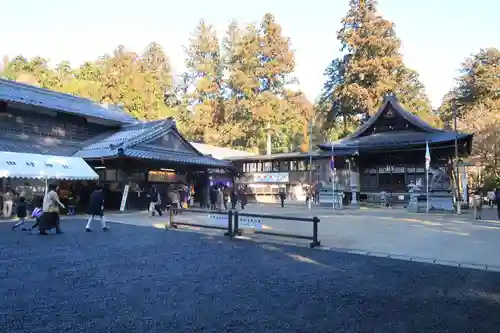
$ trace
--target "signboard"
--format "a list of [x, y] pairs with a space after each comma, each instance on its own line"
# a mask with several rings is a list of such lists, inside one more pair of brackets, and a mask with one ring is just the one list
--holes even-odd
[[284, 172], [286, 173], [259, 173], [253, 174], [253, 182], [258, 183], [288, 183], [289, 181], [289, 173]]
[[249, 229], [262, 230], [262, 218], [239, 216], [238, 221], [238, 227], [241, 229]]
[[120, 207], [120, 212], [123, 212], [125, 209], [127, 199], [129, 191], [129, 185], [125, 185], [122, 197], [122, 199]]
[[209, 214], [208, 216], [209, 224], [217, 226], [227, 227], [228, 223], [228, 215], [226, 214]]

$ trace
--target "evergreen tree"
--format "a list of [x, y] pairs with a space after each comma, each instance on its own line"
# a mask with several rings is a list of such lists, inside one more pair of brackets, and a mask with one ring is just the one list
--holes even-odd
[[196, 28], [189, 41], [189, 45], [185, 48], [187, 57], [186, 62], [187, 73], [186, 74], [186, 110], [187, 114], [183, 117], [189, 124], [189, 137], [194, 140], [204, 142], [210, 144], [215, 144], [221, 139], [218, 130], [224, 119], [224, 105], [222, 96], [223, 82], [223, 69], [219, 41], [214, 28], [202, 20]]
[[226, 136], [226, 144], [237, 147], [246, 148], [251, 148], [257, 146], [260, 139], [258, 136], [260, 131], [254, 121], [253, 112], [256, 101], [256, 97], [260, 90], [260, 82], [257, 73], [260, 67], [260, 49], [259, 30], [253, 25], [248, 25], [244, 29], [240, 29], [235, 21], [230, 24], [223, 42], [224, 65], [227, 70], [227, 75], [226, 92], [227, 96], [226, 107], [227, 112], [224, 125]]
[[455, 111], [457, 116], [459, 130], [475, 134], [473, 142], [473, 155], [483, 162], [491, 177], [495, 179], [500, 178], [500, 76], [500, 51], [495, 48], [481, 50], [476, 54], [466, 60], [462, 65], [461, 74], [457, 79], [457, 86], [446, 95], [440, 108], [439, 113], [442, 120], [450, 126], [453, 122], [453, 116]]
[[147, 103], [149, 107], [157, 111], [156, 117], [161, 118], [165, 118], [169, 116], [174, 116], [171, 108], [167, 104], [173, 93], [173, 78], [172, 76], [170, 62], [163, 49], [160, 45], [155, 42], [151, 42], [145, 49], [141, 58], [141, 62], [142, 66], [141, 71], [144, 76], [145, 92], [147, 96]]
[[342, 59], [334, 60], [324, 73], [328, 76], [320, 103], [325, 111], [332, 113], [328, 118], [332, 121], [342, 117], [344, 125], [344, 131], [348, 131], [348, 119], [360, 119], [362, 115], [375, 113], [385, 94], [391, 92], [395, 94], [411, 112], [416, 112], [419, 116], [428, 115], [431, 110], [430, 104], [425, 94], [424, 87], [420, 82], [417, 73], [405, 67], [402, 57], [399, 51], [401, 43], [397, 37], [392, 23], [384, 18], [377, 12], [375, 0], [350, 0], [348, 14], [342, 19], [342, 26], [337, 35], [342, 45], [341, 50], [347, 55]]
[[282, 35], [282, 28], [275, 20], [274, 16], [268, 13], [264, 15], [260, 28], [260, 67], [257, 73], [260, 83], [260, 88], [253, 108], [254, 126], [255, 131], [259, 131], [256, 136], [260, 138], [259, 146], [263, 149], [265, 145], [266, 131], [270, 130], [272, 134], [274, 151], [286, 151], [295, 145], [296, 136], [290, 134], [302, 129], [303, 116], [299, 118], [289, 102], [289, 98], [294, 95], [286, 87], [296, 81], [292, 76], [295, 66], [295, 57], [291, 47], [290, 39]]

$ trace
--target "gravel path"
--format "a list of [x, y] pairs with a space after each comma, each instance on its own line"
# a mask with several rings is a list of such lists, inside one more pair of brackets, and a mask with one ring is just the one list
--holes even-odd
[[91, 234], [84, 233], [84, 220], [63, 221], [64, 234], [45, 237], [10, 231], [11, 224], [0, 223], [0, 332], [169, 332], [260, 332], [497, 332], [500, 328], [500, 274], [466, 269], [283, 246], [259, 244], [241, 240], [230, 241], [223, 238], [189, 232], [169, 231], [129, 225], [113, 224], [110, 233], [95, 232]]

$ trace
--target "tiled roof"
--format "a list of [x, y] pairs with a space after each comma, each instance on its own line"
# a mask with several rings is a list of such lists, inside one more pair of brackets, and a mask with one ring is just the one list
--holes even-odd
[[79, 156], [85, 158], [96, 158], [114, 156], [118, 155], [118, 149], [132, 146], [148, 140], [157, 136], [172, 126], [171, 122], [168, 120], [159, 120], [161, 121], [143, 122], [136, 124], [123, 126], [121, 130], [108, 136], [85, 147], [78, 152], [75, 156]]
[[[331, 150], [333, 145], [334, 150], [338, 151], [346, 149], [351, 150], [355, 148], [362, 150], [379, 149], [388, 149], [403, 148], [408, 146], [423, 145], [428, 142], [430, 146], [436, 145], [442, 143], [450, 142], [454, 141], [456, 136], [455, 132], [449, 131], [439, 131], [431, 133], [427, 132], [422, 132], [403, 131], [399, 132], [392, 132], [378, 133], [351, 139], [349, 140], [342, 140], [331, 143], [320, 144], [319, 148], [326, 152]], [[459, 133], [457, 138], [460, 140], [472, 140], [472, 134], [467, 134]]]
[[112, 121], [122, 124], [131, 124], [138, 121], [131, 116], [118, 108], [108, 108], [87, 99], [53, 91], [17, 82], [4, 79], [0, 79], [0, 100], [8, 102], [13, 102], [42, 107], [54, 110], [82, 116], [91, 117]]
[[[231, 166], [228, 162], [222, 161], [209, 156], [205, 156], [193, 147], [191, 152], [182, 152], [150, 146], [147, 143], [171, 132], [177, 136], [180, 137], [172, 120], [161, 120], [157, 121], [147, 122], [123, 126], [121, 130], [83, 148], [74, 155], [86, 159], [91, 159], [108, 158], [122, 156], [144, 159], [169, 161], [175, 163], [181, 163], [202, 165], [206, 166], [223, 167]], [[186, 145], [190, 145], [186, 140]]]
[[229, 167], [231, 164], [225, 161], [219, 160], [209, 156], [199, 156], [175, 152], [167, 151], [153, 151], [141, 149], [128, 149], [124, 151], [124, 155], [129, 157], [153, 160], [158, 160], [167, 161], [175, 163], [186, 164], [192, 164], [205, 166], [220, 167]]
[[80, 148], [79, 144], [66, 142], [60, 143], [54, 142], [50, 142], [50, 139], [45, 138], [41, 138], [36, 142], [29, 140], [25, 140], [4, 138], [0, 138], [0, 151], [20, 153], [37, 154], [46, 154], [62, 156], [71, 156]]
[[410, 123], [424, 131], [430, 133], [437, 132], [441, 132], [442, 130], [433, 127], [415, 115], [406, 110], [399, 102], [395, 96], [391, 95], [386, 95], [383, 103], [375, 114], [371, 116], [369, 120], [362, 125], [353, 133], [349, 135], [340, 141], [348, 141], [352, 139], [356, 138], [364, 134], [384, 113], [388, 107], [392, 107], [393, 110]]

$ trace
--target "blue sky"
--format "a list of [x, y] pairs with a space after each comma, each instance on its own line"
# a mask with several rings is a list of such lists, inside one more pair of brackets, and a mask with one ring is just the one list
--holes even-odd
[[[74, 66], [112, 51], [115, 46], [122, 44], [132, 51], [140, 52], [152, 40], [163, 45], [170, 58], [175, 71], [182, 72], [184, 56], [182, 46], [186, 44], [190, 33], [201, 18], [213, 24], [221, 35], [232, 18], [244, 23], [259, 21], [265, 12], [273, 13], [292, 42], [297, 62], [296, 72], [301, 88], [312, 101], [319, 94], [324, 81], [323, 72], [328, 63], [338, 54], [340, 45], [336, 38], [336, 32], [340, 27], [340, 20], [346, 13], [348, 0], [313, 0], [292, 2], [283, 0], [258, 0], [242, 1], [220, 0], [204, 1], [200, 0], [178, 1], [145, 0], [137, 1], [99, 0], [72, 1], [53, 0], [0, 0], [2, 13], [0, 23], [0, 55], [14, 56], [20, 54], [30, 57], [37, 55], [47, 57], [54, 63], [63, 60], [70, 60]], [[500, 0], [422, 0], [418, 1], [402, 0], [380, 0], [379, 9], [386, 18], [395, 22], [397, 34], [403, 41], [402, 51], [406, 64], [419, 72], [428, 94], [435, 106], [439, 105], [442, 97], [452, 86], [460, 64], [466, 57], [482, 48], [491, 46], [500, 47]]]

